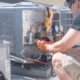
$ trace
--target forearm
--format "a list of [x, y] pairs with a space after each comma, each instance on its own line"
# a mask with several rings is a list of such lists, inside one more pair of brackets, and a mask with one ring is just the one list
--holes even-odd
[[51, 44], [53, 45], [49, 44], [46, 46], [47, 50], [47, 51], [55, 53], [60, 52], [64, 53], [62, 52], [64, 52], [63, 47], [63, 43], [62, 45], [61, 41], [58, 41], [58, 42]]
[[67, 51], [66, 51], [64, 46], [59, 42], [57, 42], [51, 45], [47, 45], [46, 47], [49, 52], [56, 53], [58, 52], [67, 53], [65, 52], [69, 53], [74, 54], [78, 56], [80, 56], [80, 48], [72, 48]]
[[80, 56], [80, 48], [71, 48], [71, 49], [66, 52], [69, 53], [74, 54]]

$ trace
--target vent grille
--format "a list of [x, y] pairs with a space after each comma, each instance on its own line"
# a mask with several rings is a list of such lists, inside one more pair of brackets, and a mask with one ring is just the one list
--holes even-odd
[[14, 22], [13, 24], [14, 20], [13, 22], [14, 18], [13, 20], [13, 14], [11, 13], [4, 13], [6, 14], [0, 13], [0, 41], [5, 40], [9, 41], [11, 45], [10, 44], [11, 48], [10, 46], [11, 52], [12, 53], [14, 53], [14, 49], [13, 51], [15, 45], [14, 42], [15, 42], [14, 39]]

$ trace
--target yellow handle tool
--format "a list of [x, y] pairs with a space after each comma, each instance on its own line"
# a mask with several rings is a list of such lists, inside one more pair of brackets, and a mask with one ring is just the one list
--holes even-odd
[[45, 26], [47, 29], [46, 30], [46, 34], [45, 32], [46, 36], [49, 32], [52, 26], [54, 14], [54, 10], [51, 10], [47, 9], [48, 15], [46, 19]]

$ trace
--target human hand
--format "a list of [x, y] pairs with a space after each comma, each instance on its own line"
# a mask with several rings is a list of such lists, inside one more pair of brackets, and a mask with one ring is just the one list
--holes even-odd
[[44, 38], [40, 40], [38, 38], [37, 43], [37, 47], [42, 50], [44, 51], [48, 51], [46, 47], [47, 47], [48, 44], [53, 44], [55, 42], [51, 39], [47, 39], [46, 41], [45, 36]]

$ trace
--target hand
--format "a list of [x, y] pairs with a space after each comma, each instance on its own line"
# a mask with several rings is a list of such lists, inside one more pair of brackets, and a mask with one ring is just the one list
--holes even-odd
[[48, 44], [53, 44], [54, 42], [51, 38], [49, 42], [45, 41], [47, 40], [41, 39], [43, 40], [37, 40], [37, 47], [42, 50], [44, 51], [48, 51], [46, 47], [47, 47]]

